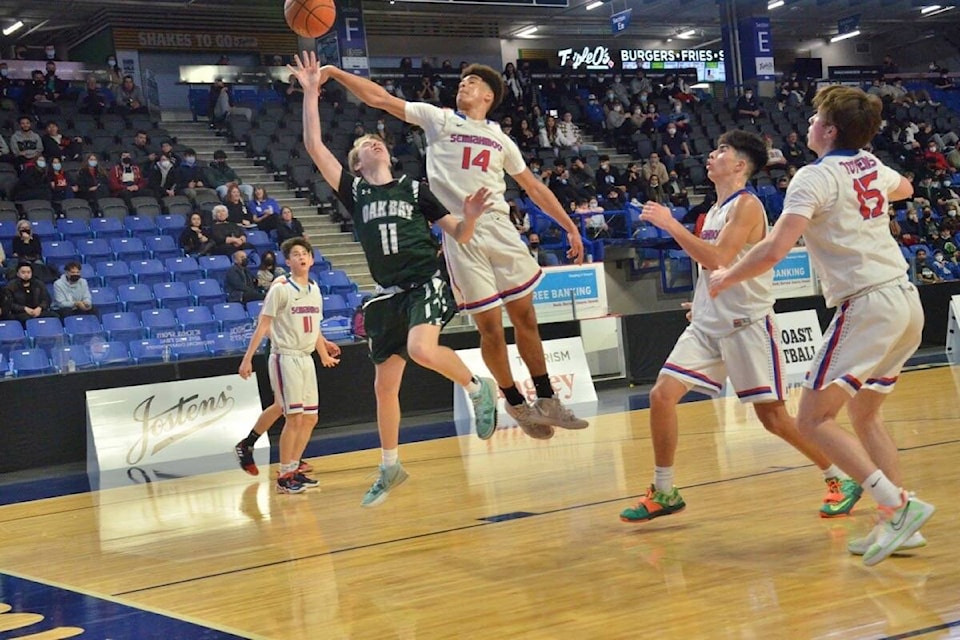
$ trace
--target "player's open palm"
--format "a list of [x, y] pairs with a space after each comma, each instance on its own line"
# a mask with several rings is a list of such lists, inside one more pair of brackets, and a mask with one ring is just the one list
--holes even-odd
[[673, 219], [671, 211], [666, 207], [660, 204], [650, 201], [644, 203], [640, 218], [641, 220], [652, 224], [660, 229], [664, 229]]
[[490, 195], [490, 191], [486, 187], [482, 187], [474, 193], [465, 197], [463, 207], [464, 217], [474, 219], [479, 218], [489, 206], [488, 199]]
[[326, 79], [324, 70], [319, 64], [317, 58], [316, 53], [311, 51], [305, 51], [300, 55], [294, 55], [294, 64], [286, 66], [294, 75], [305, 92], [319, 91]]

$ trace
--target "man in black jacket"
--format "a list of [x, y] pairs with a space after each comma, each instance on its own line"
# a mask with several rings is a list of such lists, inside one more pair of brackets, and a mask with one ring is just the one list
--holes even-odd
[[5, 316], [20, 321], [24, 326], [27, 320], [40, 317], [59, 317], [50, 309], [51, 299], [43, 282], [33, 276], [33, 267], [29, 262], [21, 261], [18, 266], [16, 278], [6, 285], [6, 303]]
[[259, 288], [253, 274], [247, 269], [248, 261], [246, 252], [241, 250], [233, 253], [233, 267], [226, 273], [225, 284], [225, 289], [228, 301], [244, 303], [255, 300], [264, 300], [265, 295]]

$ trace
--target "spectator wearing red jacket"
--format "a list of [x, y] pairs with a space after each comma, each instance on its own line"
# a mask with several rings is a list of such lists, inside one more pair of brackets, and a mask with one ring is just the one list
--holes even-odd
[[133, 162], [131, 152], [123, 151], [121, 155], [120, 163], [112, 168], [109, 175], [109, 183], [111, 196], [121, 198], [126, 202], [128, 210], [133, 211], [131, 199], [137, 197], [143, 197], [151, 195], [147, 189], [147, 181], [140, 168]]

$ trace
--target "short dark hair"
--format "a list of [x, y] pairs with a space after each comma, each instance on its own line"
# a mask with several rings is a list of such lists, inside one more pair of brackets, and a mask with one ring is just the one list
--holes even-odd
[[743, 130], [735, 129], [722, 134], [718, 140], [718, 145], [726, 145], [734, 149], [736, 153], [748, 162], [749, 168], [746, 178], [751, 178], [760, 170], [765, 167], [768, 161], [768, 154], [765, 141], [759, 134]]
[[215, 159], [226, 159], [227, 157], [226, 152], [221, 149], [219, 149], [214, 152], [213, 157]]
[[81, 270], [82, 268], [80, 263], [75, 261], [70, 261], [64, 265], [64, 271], [69, 271], [73, 269]]
[[493, 93], [493, 99], [488, 109], [487, 114], [497, 109], [503, 98], [505, 91], [504, 82], [500, 73], [491, 67], [484, 65], [475, 63], [467, 66], [461, 73], [461, 79], [474, 74], [490, 87]]
[[288, 238], [280, 247], [285, 259], [289, 258], [290, 253], [295, 246], [299, 246], [303, 248], [312, 255], [313, 251], [312, 245], [305, 238], [297, 236], [299, 237]]

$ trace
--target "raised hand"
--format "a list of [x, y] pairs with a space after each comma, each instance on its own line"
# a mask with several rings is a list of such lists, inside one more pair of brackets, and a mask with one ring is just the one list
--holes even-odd
[[665, 229], [674, 220], [670, 209], [660, 204], [648, 200], [644, 205], [640, 217], [642, 221], [648, 222], [661, 229]]
[[490, 191], [486, 187], [482, 187], [474, 193], [465, 197], [463, 205], [463, 212], [465, 217], [473, 219], [479, 218], [489, 206], [488, 199], [490, 195]]
[[327, 81], [327, 74], [324, 67], [320, 66], [317, 59], [316, 53], [312, 51], [305, 51], [300, 55], [294, 55], [294, 64], [287, 65], [288, 70], [294, 75], [305, 92], [319, 92], [321, 87]]

